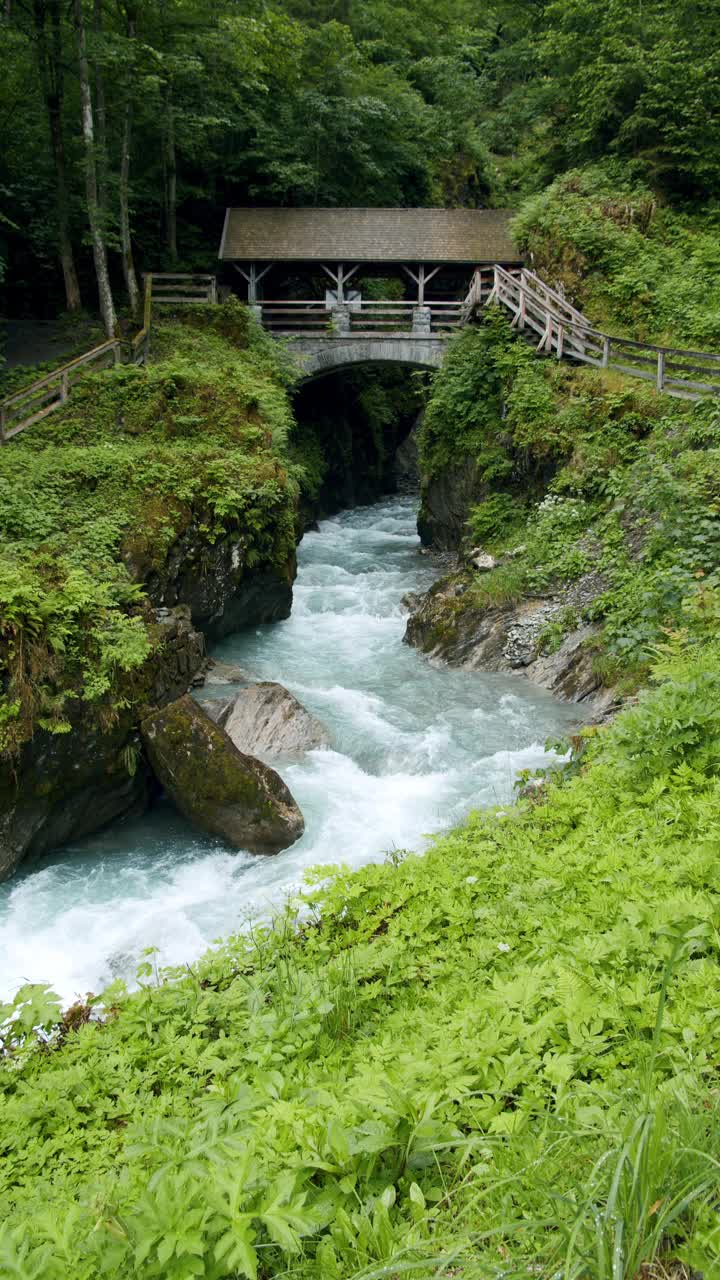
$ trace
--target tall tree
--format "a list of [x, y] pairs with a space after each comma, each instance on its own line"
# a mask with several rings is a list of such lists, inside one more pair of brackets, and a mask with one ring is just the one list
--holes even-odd
[[[128, 70], [126, 80], [119, 176], [119, 214], [121, 250], [123, 274], [132, 316], [138, 319], [140, 307], [140, 293], [134, 261], [130, 223], [130, 170], [132, 150], [133, 92], [135, 61], [131, 55], [126, 63]], [[132, 50], [136, 34], [136, 6], [129, 0], [124, 7], [127, 38]]]
[[57, 226], [58, 253], [63, 274], [67, 310], [72, 312], [81, 309], [81, 298], [70, 232], [67, 167], [63, 129], [64, 72], [63, 67], [64, 58], [61, 14], [59, 0], [33, 0], [33, 13], [36, 56], [47, 116], [55, 174], [55, 210]]
[[116, 316], [109, 275], [102, 213], [99, 206], [97, 178], [97, 166], [91, 89], [89, 71], [85, 22], [83, 10], [83, 0], [72, 0], [77, 44], [77, 59], [81, 101], [82, 129], [85, 154], [85, 179], [87, 208], [102, 319], [108, 336], [113, 336], [116, 330]]

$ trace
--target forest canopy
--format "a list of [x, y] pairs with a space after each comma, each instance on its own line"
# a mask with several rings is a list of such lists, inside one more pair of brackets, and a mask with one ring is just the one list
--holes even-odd
[[7, 0], [0, 23], [4, 72], [0, 86], [0, 288], [5, 290], [3, 313], [97, 307], [98, 282], [106, 327], [115, 322], [117, 307], [137, 310], [139, 270], [212, 268], [225, 205], [518, 205], [570, 167], [611, 160], [622, 169], [625, 183], [637, 180], [685, 209], [717, 199], [720, 171], [720, 11], [712, 0], [502, 0], [481, 7], [461, 0], [397, 4], [384, 0], [145, 0]]

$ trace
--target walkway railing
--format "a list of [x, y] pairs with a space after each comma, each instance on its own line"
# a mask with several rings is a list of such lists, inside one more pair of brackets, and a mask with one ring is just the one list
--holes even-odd
[[432, 301], [422, 305], [406, 301], [368, 301], [346, 304], [328, 304], [321, 300], [278, 299], [257, 304], [257, 312], [263, 326], [277, 336], [320, 335], [325, 333], [329, 336], [376, 336], [385, 333], [399, 333], [430, 334], [443, 332], [458, 326], [463, 322], [463, 303], [458, 301]]
[[91, 369], [102, 369], [123, 362], [122, 345], [120, 339], [110, 339], [37, 381], [30, 386], [4, 399], [0, 404], [0, 443], [4, 443], [22, 430], [45, 417], [66, 402], [73, 386]]
[[217, 303], [217, 277], [209, 274], [175, 273], [152, 273], [154, 297], [155, 303]]
[[217, 298], [217, 277], [206, 275], [147, 273], [145, 278], [143, 326], [130, 340], [118, 337], [109, 339], [17, 392], [0, 401], [0, 446], [65, 404], [74, 386], [89, 372], [94, 372], [122, 363], [139, 365], [145, 363], [148, 351], [153, 303], [194, 303], [215, 302]]
[[495, 301], [511, 313], [513, 327], [537, 336], [536, 350], [603, 369], [610, 369], [651, 382], [657, 391], [692, 400], [700, 399], [704, 395], [720, 394], [720, 355], [684, 349], [669, 348], [612, 336], [593, 328], [584, 316], [529, 271], [514, 276], [499, 266], [494, 266], [491, 286], [483, 273], [477, 272], [465, 303], [468, 318], [476, 308]]

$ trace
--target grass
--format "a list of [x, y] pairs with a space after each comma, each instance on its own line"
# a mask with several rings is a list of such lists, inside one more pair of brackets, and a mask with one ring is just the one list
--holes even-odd
[[[53, 1041], [59, 1012], [51, 997], [27, 988], [6, 1018], [26, 1017], [7, 1033], [5, 1070], [1, 1070], [0, 1273], [48, 1278], [246, 1276], [333, 1280], [372, 1275], [550, 1277], [631, 1280], [676, 1261], [712, 1274], [720, 1255], [714, 1204], [720, 1148], [716, 1067], [720, 1045], [717, 913], [720, 768], [720, 650], [677, 637], [656, 667], [656, 686], [607, 730], [586, 732], [584, 752], [537, 795], [507, 809], [477, 813], [419, 857], [404, 853], [357, 873], [319, 868], [316, 886], [271, 925], [226, 941], [192, 968], [155, 975], [151, 956], [141, 967], [139, 992], [115, 986]], [[47, 1024], [50, 1046], [35, 1048], [32, 1026]]]

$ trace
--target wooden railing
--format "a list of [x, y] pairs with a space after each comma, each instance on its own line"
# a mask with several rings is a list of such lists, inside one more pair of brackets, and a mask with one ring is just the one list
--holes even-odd
[[277, 336], [319, 336], [324, 333], [329, 337], [363, 336], [368, 337], [389, 333], [399, 334], [424, 332], [439, 333], [457, 327], [463, 322], [464, 304], [458, 301], [434, 301], [425, 303], [422, 307], [411, 301], [365, 301], [344, 305], [329, 305], [321, 300], [278, 299], [258, 303], [262, 325]]
[[4, 399], [0, 405], [0, 445], [4, 443], [29, 426], [45, 417], [65, 403], [73, 386], [91, 369], [96, 370], [120, 363], [122, 359], [122, 344], [119, 339], [110, 339], [20, 391]]
[[217, 277], [209, 274], [177, 273], [152, 273], [154, 299], [155, 303], [217, 303]]
[[659, 392], [695, 400], [707, 395], [720, 394], [720, 355], [684, 349], [669, 348], [612, 336], [593, 328], [582, 315], [546, 286], [528, 271], [514, 275], [499, 266], [494, 266], [490, 289], [481, 273], [477, 272], [465, 303], [465, 314], [468, 318], [477, 307], [496, 302], [511, 313], [513, 326], [538, 338], [536, 349], [565, 359], [619, 372], [651, 382]]
[[74, 385], [88, 372], [94, 372], [120, 363], [145, 364], [148, 353], [153, 304], [162, 303], [215, 302], [217, 298], [217, 277], [206, 275], [177, 274], [173, 275], [149, 273], [145, 275], [143, 326], [131, 339], [112, 338], [64, 365], [0, 402], [0, 445], [65, 404]]
[[[608, 335], [592, 327], [586, 316], [526, 267], [507, 270], [499, 265], [476, 270], [467, 297], [461, 301], [429, 301], [423, 304], [403, 301], [362, 301], [359, 305], [329, 306], [322, 300], [272, 300], [258, 307], [263, 325], [277, 336], [298, 336], [369, 337], [395, 333], [441, 336], [469, 322], [478, 309], [494, 301], [511, 313], [513, 326], [534, 339], [537, 351], [604, 369], [608, 368], [652, 383], [658, 391], [695, 400], [704, 395], [720, 394], [720, 355], [683, 349], [669, 348]], [[0, 445], [65, 404], [75, 384], [87, 373], [121, 363], [143, 364], [147, 359], [153, 304], [213, 303], [217, 301], [217, 277], [185, 273], [154, 273], [145, 275], [143, 327], [130, 339], [112, 338], [0, 402]]]

